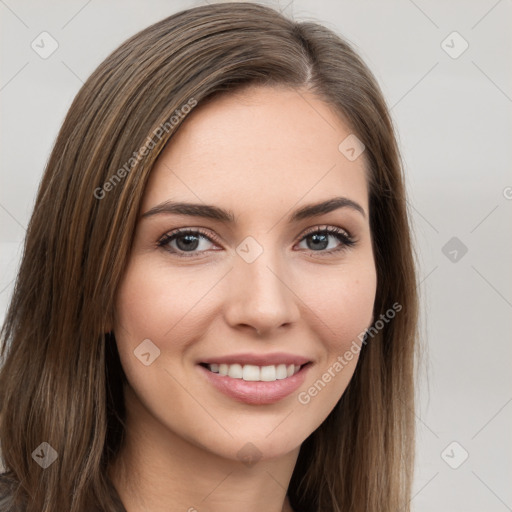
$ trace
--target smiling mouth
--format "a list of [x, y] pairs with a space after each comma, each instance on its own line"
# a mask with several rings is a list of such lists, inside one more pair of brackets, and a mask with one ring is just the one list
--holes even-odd
[[219, 375], [241, 380], [255, 382], [272, 382], [278, 380], [283, 380], [293, 376], [299, 372], [303, 368], [312, 363], [308, 363], [301, 365], [287, 364], [281, 364], [264, 366], [260, 366], [247, 364], [243, 365], [239, 364], [215, 364], [201, 363], [199, 364], [211, 372]]

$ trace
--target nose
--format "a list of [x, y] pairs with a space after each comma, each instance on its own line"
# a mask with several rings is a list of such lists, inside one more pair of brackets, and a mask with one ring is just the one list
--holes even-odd
[[281, 261], [274, 251], [266, 249], [255, 261], [249, 263], [240, 257], [236, 257], [233, 270], [229, 273], [228, 294], [226, 301], [225, 317], [230, 326], [235, 329], [254, 330], [260, 336], [268, 336], [281, 327], [290, 327], [298, 320], [300, 313], [298, 302], [300, 300], [291, 281], [291, 271], [287, 270], [286, 262]]

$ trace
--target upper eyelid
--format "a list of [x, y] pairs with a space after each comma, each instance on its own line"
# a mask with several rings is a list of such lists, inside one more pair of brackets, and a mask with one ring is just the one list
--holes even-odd
[[322, 224], [324, 225], [319, 225], [309, 228], [302, 232], [301, 237], [303, 237], [312, 232], [320, 231], [323, 230], [327, 230], [333, 228], [337, 230], [345, 233], [349, 238], [353, 238], [352, 234], [351, 233], [348, 229], [337, 226], [326, 224]]

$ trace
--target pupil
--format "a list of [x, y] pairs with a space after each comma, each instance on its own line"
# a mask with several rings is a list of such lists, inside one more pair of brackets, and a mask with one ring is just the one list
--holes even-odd
[[324, 249], [326, 248], [328, 244], [327, 237], [325, 234], [315, 234], [311, 236], [314, 242], [314, 243], [321, 242], [319, 243], [323, 246], [320, 248]]
[[[188, 249], [189, 250], [193, 250], [197, 248], [198, 242], [198, 237], [194, 235], [188, 234], [186, 235], [182, 235], [181, 237], [177, 238], [177, 244], [179, 249], [187, 251], [187, 247]], [[180, 247], [180, 240], [185, 240], [187, 241], [184, 246], [185, 247]], [[191, 239], [195, 239], [196, 240], [191, 240]]]
[[[177, 238], [177, 244], [179, 249], [184, 251], [197, 249], [198, 243], [198, 237], [194, 235], [188, 234]], [[324, 234], [312, 234], [309, 239], [313, 241], [313, 248], [320, 249], [318, 248], [325, 249], [328, 244], [327, 236]], [[180, 244], [180, 241], [185, 241], [184, 245]], [[179, 246], [182, 245], [182, 247]]]

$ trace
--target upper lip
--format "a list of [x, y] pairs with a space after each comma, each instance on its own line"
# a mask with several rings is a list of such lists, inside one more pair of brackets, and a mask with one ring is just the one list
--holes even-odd
[[239, 364], [244, 365], [246, 364], [258, 366], [268, 366], [281, 364], [302, 366], [311, 360], [307, 358], [299, 355], [279, 352], [281, 353], [262, 354], [246, 353], [212, 357], [201, 361], [201, 363], [208, 364]]

